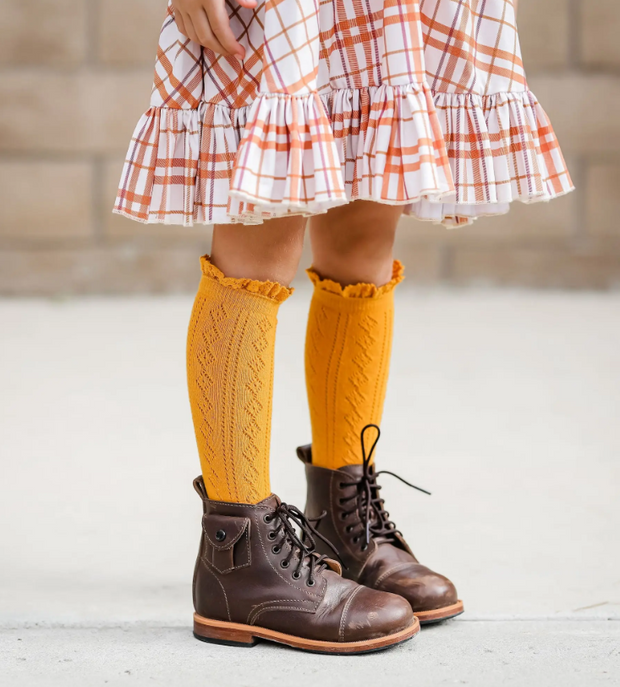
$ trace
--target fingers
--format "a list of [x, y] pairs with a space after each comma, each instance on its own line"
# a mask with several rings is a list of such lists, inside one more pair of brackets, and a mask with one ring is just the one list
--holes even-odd
[[216, 38], [225, 50], [227, 54], [233, 55], [243, 60], [245, 56], [245, 49], [237, 41], [230, 27], [230, 23], [228, 15], [224, 5], [219, 3], [211, 3], [204, 8], [207, 14], [209, 24]]
[[178, 28], [180, 32], [184, 35], [189, 38], [181, 13], [175, 8], [174, 17]]
[[191, 16], [187, 13], [182, 13], [178, 12], [177, 14], [182, 16], [182, 21], [185, 28], [185, 35], [191, 40], [199, 44], [200, 44], [200, 40], [196, 31], [193, 24]]
[[[234, 55], [242, 61], [245, 56], [245, 50], [242, 45], [238, 43], [231, 29], [228, 14], [222, 1], [212, 0], [208, 3], [204, 0], [192, 1], [188, 8], [188, 0], [176, 0], [173, 4], [176, 22], [180, 32], [191, 40], [220, 54], [228, 56]], [[252, 9], [257, 5], [256, 0], [237, 0], [241, 6]]]
[[200, 9], [192, 15], [192, 22], [195, 32], [198, 37], [198, 42], [205, 47], [209, 48], [218, 54], [229, 56], [234, 53], [220, 42], [214, 33], [204, 10]]

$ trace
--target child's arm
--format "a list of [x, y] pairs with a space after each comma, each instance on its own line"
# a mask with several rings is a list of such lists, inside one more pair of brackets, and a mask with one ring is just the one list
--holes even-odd
[[[176, 22], [181, 33], [192, 40], [222, 55], [234, 56], [244, 60], [245, 54], [244, 47], [236, 41], [229, 24], [229, 19], [224, 0], [173, 0], [173, 6]], [[256, 8], [257, 0], [235, 0], [240, 6], [250, 9]]]

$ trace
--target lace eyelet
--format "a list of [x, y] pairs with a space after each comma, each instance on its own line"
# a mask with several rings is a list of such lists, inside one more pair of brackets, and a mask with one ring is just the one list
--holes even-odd
[[308, 587], [311, 587], [315, 586], [315, 581], [309, 579], [306, 584], [307, 584]]
[[285, 569], [289, 567], [290, 563], [285, 559], [281, 561], [280, 566]]
[[338, 489], [343, 489], [345, 485], [344, 484], [343, 482], [340, 482], [338, 486], [340, 488]]
[[269, 514], [267, 514], [263, 517], [263, 521], [267, 524], [271, 523], [272, 519], [273, 521], [273, 516]]
[[342, 520], [346, 520], [349, 514], [350, 513], [344, 512], [342, 512], [340, 516], [341, 521]]
[[359, 536], [357, 536], [353, 538], [353, 543], [356, 544], [359, 542]]
[[364, 543], [361, 548], [361, 551], [365, 552], [368, 548], [368, 545]]
[[268, 539], [270, 540], [274, 540], [276, 537], [277, 536], [275, 531], [270, 531], [268, 534]]
[[348, 525], [345, 529], [346, 534], [347, 533], [350, 533], [352, 531], [353, 527], [352, 525]]
[[292, 577], [294, 580], [298, 580], [301, 578], [301, 574], [295, 571], [294, 573], [293, 571]]
[[278, 554], [281, 552], [281, 547], [276, 545], [275, 544], [272, 548], [272, 552], [277, 555]]

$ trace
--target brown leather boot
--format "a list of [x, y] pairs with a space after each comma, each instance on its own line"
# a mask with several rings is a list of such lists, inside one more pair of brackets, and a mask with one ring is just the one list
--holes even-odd
[[[379, 428], [370, 424], [362, 432], [362, 446], [363, 464], [349, 465], [336, 470], [313, 466], [311, 445], [299, 447], [296, 453], [305, 465], [307, 481], [307, 499], [305, 515], [315, 525], [316, 529], [334, 545], [345, 567], [343, 575], [369, 588], [395, 593], [408, 600], [415, 615], [424, 624], [441, 621], [463, 613], [463, 602], [459, 601], [455, 587], [450, 580], [420, 564], [384, 508], [384, 502], [379, 496], [380, 487], [376, 481], [377, 474], [370, 460], [379, 435]], [[377, 438], [367, 456], [364, 445], [364, 432], [371, 427], [377, 429]], [[318, 540], [317, 551], [325, 553], [323, 541]]]
[[[193, 582], [194, 636], [202, 641], [252, 647], [259, 638], [314, 652], [343, 654], [366, 653], [391, 647], [410, 638], [418, 632], [419, 624], [405, 600], [396, 595], [369, 589], [341, 576], [339, 563], [313, 551], [317, 538], [326, 547], [326, 540], [316, 533], [299, 510], [282, 503], [274, 494], [256, 505], [220, 502], [208, 499], [203, 480], [200, 476], [193, 483], [204, 504], [203, 529]], [[297, 534], [295, 526], [300, 526], [302, 537]]]

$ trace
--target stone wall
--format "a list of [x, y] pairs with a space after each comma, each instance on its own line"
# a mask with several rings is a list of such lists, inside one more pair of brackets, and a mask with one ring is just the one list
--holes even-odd
[[[164, 292], [194, 289], [197, 279], [197, 257], [208, 250], [209, 233], [206, 227], [191, 228], [143, 226], [110, 213], [126, 147], [137, 119], [148, 106], [155, 50], [166, 0], [3, 0], [0, 27], [0, 294], [34, 294]], [[620, 99], [620, 2], [615, 0], [520, 0], [519, 17], [524, 57], [531, 86], [553, 120], [578, 190], [552, 203], [529, 206], [516, 205], [509, 216], [479, 220], [473, 227], [450, 231], [438, 226], [408, 221], [400, 232], [398, 255], [407, 263], [410, 282], [581, 288], [608, 288], [620, 285]]]

